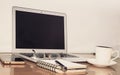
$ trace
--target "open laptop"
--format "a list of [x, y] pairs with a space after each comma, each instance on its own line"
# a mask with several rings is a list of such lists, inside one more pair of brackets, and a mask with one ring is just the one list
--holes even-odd
[[[36, 62], [36, 56], [37, 58], [37, 59], [46, 58], [64, 58], [72, 57], [72, 61], [74, 57], [78, 59], [79, 57], [67, 54], [67, 34], [66, 14], [64, 13], [55, 12], [43, 10], [34, 9], [21, 7], [14, 6], [13, 9], [13, 53], [18, 53], [18, 55], [22, 57], [31, 61]], [[84, 61], [86, 61], [85, 59]]]

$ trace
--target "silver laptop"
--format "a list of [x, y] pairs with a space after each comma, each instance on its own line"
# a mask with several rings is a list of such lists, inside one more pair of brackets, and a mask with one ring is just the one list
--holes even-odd
[[59, 58], [63, 56], [65, 57], [66, 56], [75, 57], [77, 56], [67, 55], [67, 35], [66, 18], [66, 14], [64, 13], [55, 12], [51, 11], [42, 10], [27, 8], [14, 6], [13, 9], [13, 52], [15, 53], [19, 53], [19, 57], [20, 56], [34, 62], [36, 62], [36, 57], [39, 58], [48, 58], [56, 56]]

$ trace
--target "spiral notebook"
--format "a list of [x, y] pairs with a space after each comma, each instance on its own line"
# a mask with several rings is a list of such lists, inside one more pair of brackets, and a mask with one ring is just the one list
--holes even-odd
[[[55, 72], [60, 73], [73, 73], [71, 72], [78, 73], [85, 73], [88, 71], [86, 70], [87, 66], [86, 65], [75, 63], [68, 61], [60, 59], [58, 60], [39, 60], [37, 63], [38, 66], [45, 69]], [[57, 62], [56, 63], [56, 61], [57, 61]], [[58, 64], [58, 62], [59, 62], [59, 63]]]

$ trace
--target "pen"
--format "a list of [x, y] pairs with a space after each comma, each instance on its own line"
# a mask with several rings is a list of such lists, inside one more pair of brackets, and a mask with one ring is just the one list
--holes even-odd
[[54, 61], [61, 66], [61, 70], [65, 72], [66, 70], [67, 72], [67, 67], [62, 64], [62, 63], [57, 60]]

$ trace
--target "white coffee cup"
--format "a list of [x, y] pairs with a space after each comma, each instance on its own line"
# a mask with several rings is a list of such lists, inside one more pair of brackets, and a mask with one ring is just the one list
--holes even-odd
[[[118, 58], [119, 56], [119, 51], [118, 50], [114, 50], [110, 47], [102, 46], [97, 46], [96, 49], [96, 63], [101, 64], [109, 64], [110, 62], [111, 61], [112, 61]], [[116, 56], [112, 58], [113, 54], [117, 55]]]

